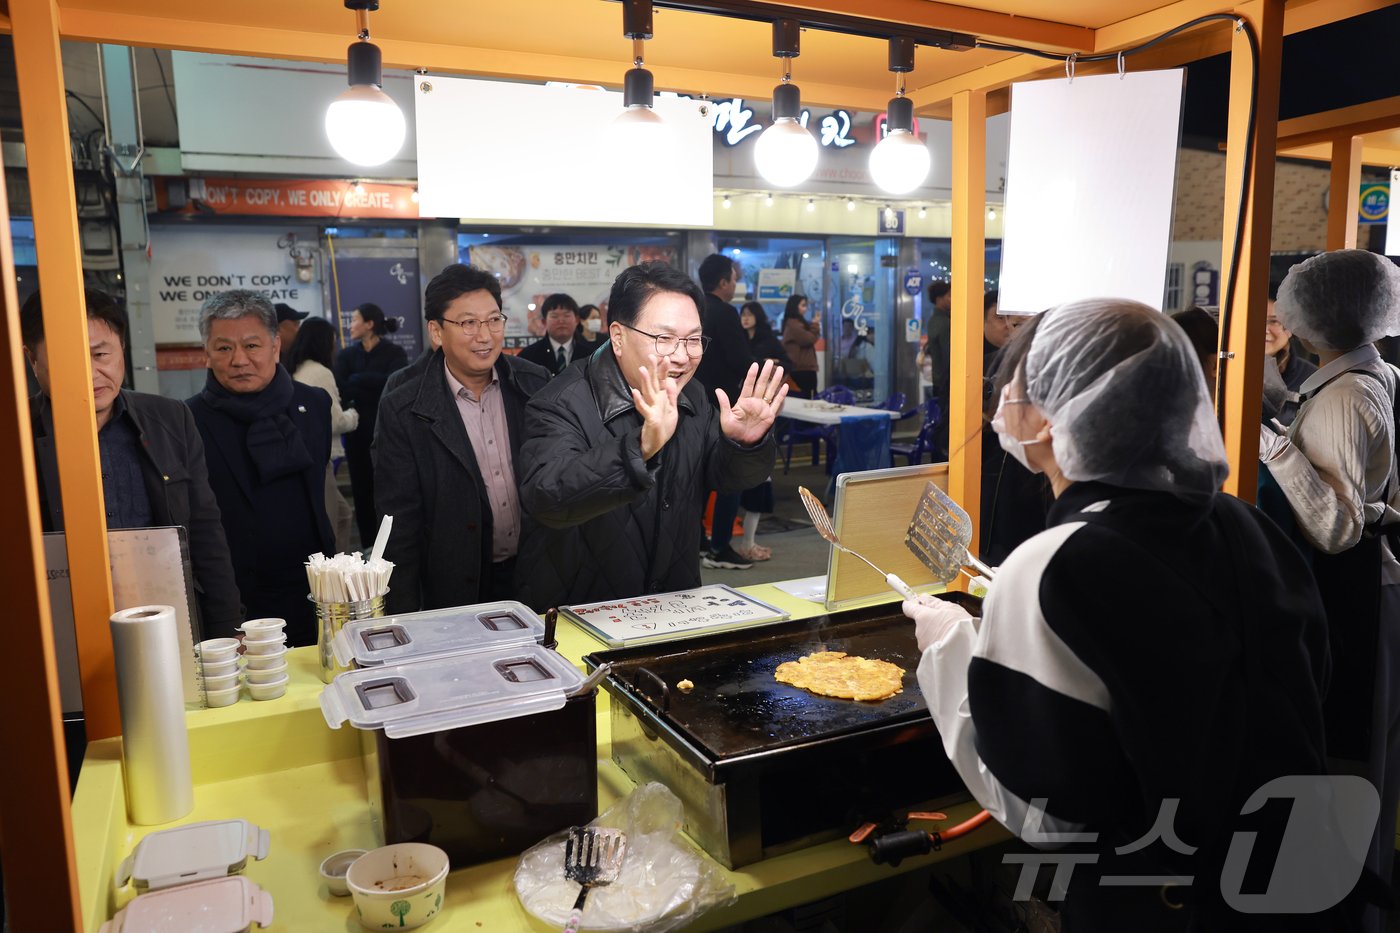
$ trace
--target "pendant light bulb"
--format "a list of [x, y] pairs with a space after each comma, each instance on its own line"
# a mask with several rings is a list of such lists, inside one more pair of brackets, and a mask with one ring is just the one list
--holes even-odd
[[892, 194], [907, 194], [922, 185], [930, 172], [932, 161], [930, 153], [924, 142], [912, 132], [913, 114], [912, 101], [902, 96], [891, 99], [887, 111], [887, 134], [871, 152], [869, 165], [872, 178], [881, 189]]
[[811, 213], [816, 211], [814, 199], [809, 199], [806, 206], [806, 211]]
[[759, 135], [754, 150], [755, 167], [762, 177], [775, 187], [792, 187], [806, 181], [815, 170], [819, 154], [818, 142], [800, 121], [801, 104], [799, 87], [791, 83], [791, 62], [799, 53], [800, 26], [796, 20], [782, 19], [773, 23], [773, 54], [784, 62], [782, 83], [774, 89], [772, 112], [774, 123]]
[[406, 119], [397, 104], [382, 91], [382, 57], [378, 47], [367, 41], [358, 41], [350, 46], [347, 53], [349, 88], [335, 99], [327, 108], [324, 120], [325, 131], [333, 149], [343, 158], [356, 165], [367, 166], [381, 165], [395, 157], [402, 147], [406, 134]]

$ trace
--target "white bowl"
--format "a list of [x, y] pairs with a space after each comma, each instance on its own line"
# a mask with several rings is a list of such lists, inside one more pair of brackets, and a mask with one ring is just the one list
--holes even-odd
[[283, 647], [276, 651], [263, 654], [252, 654], [244, 655], [245, 672], [249, 670], [265, 670], [286, 664], [286, 657], [287, 649]]
[[243, 673], [248, 684], [266, 684], [288, 679], [288, 667], [285, 662], [279, 665], [263, 669], [255, 668], [249, 668]]
[[254, 700], [268, 700], [280, 697], [285, 694], [289, 680], [288, 675], [283, 674], [280, 679], [264, 683], [248, 682], [247, 687]]
[[261, 618], [246, 621], [238, 627], [248, 638], [260, 639], [281, 634], [285, 628], [286, 623], [284, 619], [276, 618]]
[[273, 638], [259, 639], [244, 639], [243, 646], [245, 656], [252, 655], [264, 655], [277, 653], [285, 649], [286, 638], [284, 634]]
[[230, 706], [238, 701], [241, 689], [238, 684], [230, 688], [215, 691], [211, 690], [206, 692], [206, 699], [209, 707], [213, 708]]
[[197, 656], [202, 663], [218, 663], [236, 657], [239, 644], [238, 639], [229, 637], [205, 640], [199, 643], [196, 650]]
[[375, 849], [359, 857], [346, 872], [346, 883], [354, 899], [360, 923], [367, 928], [376, 929], [384, 928], [405, 929], [417, 927], [429, 921], [441, 910], [449, 867], [448, 855], [438, 847], [421, 843], [401, 843]]
[[215, 662], [201, 662], [201, 671], [206, 678], [218, 678], [238, 671], [238, 658], [236, 654], [226, 660]]
[[351, 865], [367, 851], [362, 849], [348, 849], [333, 854], [322, 861], [319, 867], [320, 876], [327, 886], [329, 893], [335, 896], [348, 896], [350, 892], [346, 880], [346, 875]]
[[236, 670], [229, 674], [211, 677], [206, 674], [204, 678], [204, 685], [207, 692], [215, 692], [230, 689], [236, 689], [240, 683], [240, 675]]

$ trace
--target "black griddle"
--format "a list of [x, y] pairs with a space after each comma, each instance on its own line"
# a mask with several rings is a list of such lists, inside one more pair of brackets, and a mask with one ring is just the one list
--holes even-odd
[[[747, 631], [737, 638], [705, 637], [653, 646], [605, 652], [599, 659], [613, 662], [613, 682], [621, 681], [628, 693], [673, 724], [715, 759], [725, 759], [836, 736], [889, 722], [928, 718], [915, 674], [919, 659], [912, 623], [906, 619], [892, 620], [884, 615], [833, 622], [825, 617], [816, 624], [782, 625]], [[836, 651], [891, 662], [904, 669], [903, 691], [886, 701], [864, 702], [818, 696], [773, 679], [778, 665], [821, 651]], [[677, 689], [675, 685], [686, 678], [696, 685], [688, 694]]]
[[[635, 781], [658, 780], [678, 794], [686, 808], [687, 830], [718, 860], [733, 868], [823, 838], [839, 835], [879, 812], [965, 793], [926, 708], [916, 678], [919, 656], [912, 623], [893, 604], [755, 628], [594, 652], [583, 659], [591, 671], [607, 661], [614, 666], [602, 684], [612, 698], [613, 758]], [[818, 696], [773, 679], [777, 665], [820, 651], [836, 651], [891, 662], [905, 669], [902, 692], [885, 701], [863, 702]], [[957, 593], [946, 597], [980, 613], [980, 601]], [[696, 686], [687, 694], [675, 686], [687, 678]]]

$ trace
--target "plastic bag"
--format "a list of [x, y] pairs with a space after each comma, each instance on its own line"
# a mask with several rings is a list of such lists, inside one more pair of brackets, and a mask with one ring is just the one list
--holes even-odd
[[[649, 783], [637, 788], [594, 820], [590, 825], [620, 829], [627, 835], [627, 850], [617, 881], [590, 890], [580, 929], [657, 933], [682, 928], [710, 909], [733, 903], [736, 894], [718, 867], [695, 851], [679, 837], [683, 810], [680, 800], [660, 783]], [[516, 893], [525, 909], [536, 918], [559, 927], [567, 921], [581, 886], [564, 877], [565, 832], [559, 832], [538, 843], [522, 855], [513, 879]]]

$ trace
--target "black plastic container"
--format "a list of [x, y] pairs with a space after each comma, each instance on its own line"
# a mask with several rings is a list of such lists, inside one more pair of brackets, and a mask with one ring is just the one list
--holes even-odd
[[425, 842], [446, 850], [453, 869], [518, 854], [553, 832], [590, 822], [597, 814], [596, 690], [568, 700], [562, 709], [404, 738], [387, 738], [382, 731], [365, 732], [367, 781], [374, 820], [383, 832], [385, 843]]

